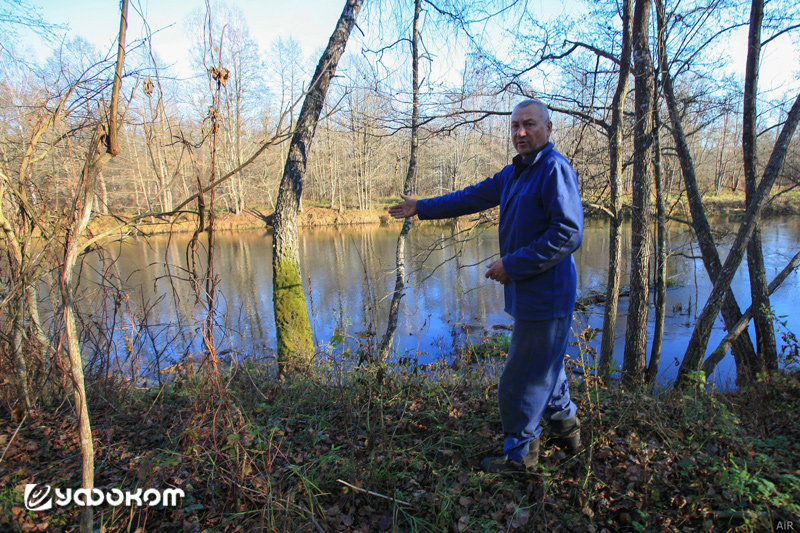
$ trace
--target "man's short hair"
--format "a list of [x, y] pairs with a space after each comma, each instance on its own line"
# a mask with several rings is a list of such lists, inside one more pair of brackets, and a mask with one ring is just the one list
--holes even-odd
[[518, 103], [515, 108], [519, 108], [520, 109], [528, 107], [532, 105], [536, 105], [540, 110], [544, 118], [545, 123], [550, 121], [549, 110], [547, 106], [542, 102], [538, 100], [534, 99], [527, 99]]

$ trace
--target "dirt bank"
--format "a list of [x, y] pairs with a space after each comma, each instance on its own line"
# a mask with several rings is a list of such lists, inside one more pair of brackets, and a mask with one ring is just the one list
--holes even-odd
[[[384, 210], [360, 210], [354, 209], [342, 211], [322, 207], [310, 206], [305, 208], [298, 216], [298, 227], [308, 227], [394, 224], [396, 223]], [[218, 230], [261, 229], [272, 228], [274, 221], [274, 210], [267, 208], [249, 209], [237, 215], [229, 212], [218, 212], [213, 226]], [[197, 228], [198, 216], [191, 214], [184, 214], [174, 219], [150, 217], [139, 222], [135, 230], [142, 234], [155, 234], [173, 232], [192, 232]], [[109, 230], [119, 225], [118, 219], [110, 216], [97, 216], [90, 225], [90, 230], [94, 235]], [[122, 228], [121, 233], [127, 233], [128, 225]]]
[[[310, 227], [362, 225], [381, 225], [400, 224], [388, 215], [387, 210], [389, 203], [382, 203], [372, 210], [346, 209], [341, 212], [335, 209], [307, 204], [298, 217], [298, 227]], [[221, 211], [217, 212], [214, 227], [218, 230], [251, 229], [267, 229], [273, 226], [274, 209], [269, 208], [253, 208], [238, 214]], [[197, 216], [190, 214], [184, 214], [174, 219], [163, 219], [152, 217], [139, 222], [135, 231], [146, 235], [173, 232], [193, 232], [197, 226]], [[707, 214], [713, 216], [741, 217], [745, 210], [744, 193], [726, 193], [718, 196], [708, 194], [703, 199]], [[768, 217], [777, 216], [800, 215], [800, 194], [788, 193], [773, 198], [764, 208], [764, 216]], [[94, 235], [119, 226], [118, 218], [100, 215], [91, 222], [90, 230]], [[673, 216], [686, 219], [690, 218], [688, 206], [685, 197], [671, 198], [668, 202]], [[603, 216], [599, 211], [586, 208], [587, 217]], [[128, 226], [122, 228], [121, 233], [127, 233]], [[126, 215], [122, 214], [118, 217], [124, 219]]]

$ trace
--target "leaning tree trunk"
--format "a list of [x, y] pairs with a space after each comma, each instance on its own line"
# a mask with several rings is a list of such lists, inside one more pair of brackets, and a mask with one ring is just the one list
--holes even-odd
[[690, 373], [699, 370], [713, 324], [723, 302], [723, 296], [729, 289], [735, 273], [744, 255], [747, 246], [755, 228], [755, 222], [760, 215], [765, 199], [775, 182], [783, 166], [790, 141], [800, 121], [800, 94], [798, 94], [782, 128], [755, 194], [747, 206], [744, 218], [708, 299], [696, 323], [686, 352], [680, 367], [676, 381], [678, 385], [685, 384]]
[[649, 50], [648, 25], [651, 0], [636, 0], [633, 25], [633, 70], [635, 82], [634, 162], [632, 190], [631, 293], [628, 312], [622, 381], [625, 386], [633, 387], [643, 383], [646, 360], [647, 326], [649, 291], [649, 270], [651, 247], [651, 201], [650, 194], [653, 171], [652, 160], [652, 144], [653, 140], [652, 111], [654, 88], [653, 67]]
[[[412, 108], [409, 164], [403, 190], [404, 195], [410, 195], [416, 171], [416, 161], [418, 142], [419, 108], [419, 87], [418, 70], [419, 54], [418, 50], [419, 32], [419, 24], [421, 0], [415, 0], [412, 33]], [[386, 331], [378, 347], [378, 357], [381, 363], [385, 362], [388, 357], [393, 341], [397, 326], [400, 305], [400, 301], [404, 293], [405, 261], [405, 241], [411, 225], [411, 219], [407, 218], [404, 222], [397, 241], [396, 258], [396, 280], [394, 292], [392, 297]]]
[[621, 195], [621, 175], [623, 167], [623, 113], [629, 85], [631, 45], [631, 0], [624, 0], [622, 8], [622, 47], [620, 58], [618, 82], [612, 104], [611, 129], [609, 139], [611, 209], [614, 216], [611, 220], [609, 232], [609, 261], [602, 338], [598, 364], [600, 373], [606, 381], [610, 376], [614, 346], [622, 268], [621, 263], [622, 238], [621, 221], [622, 200]]
[[[60, 274], [60, 281], [63, 303], [66, 344], [70, 362], [71, 375], [74, 386], [75, 407], [78, 415], [78, 430], [82, 460], [82, 488], [90, 490], [94, 487], [94, 452], [91, 425], [88, 408], [83, 368], [83, 360], [79, 342], [72, 288], [73, 270], [79, 255], [83, 249], [82, 236], [90, 220], [97, 177], [109, 160], [120, 153], [117, 116], [122, 69], [124, 58], [128, 0], [122, 0], [118, 50], [108, 122], [98, 126], [89, 148], [75, 204], [75, 212], [72, 224], [67, 233], [63, 262]], [[80, 529], [82, 533], [91, 533], [93, 529], [93, 508], [89, 505], [81, 507], [80, 518]]]
[[[743, 103], [743, 126], [742, 141], [746, 199], [748, 204], [754, 197], [756, 190], [756, 164], [757, 156], [756, 141], [757, 137], [756, 132], [758, 69], [761, 45], [761, 29], [764, 5], [763, 0], [753, 0], [751, 10]], [[755, 230], [747, 248], [747, 261], [750, 280], [751, 306], [754, 311], [754, 321], [756, 333], [756, 342], [760, 359], [757, 365], [753, 365], [753, 370], [761, 370], [761, 365], [768, 370], [777, 370], [778, 366], [775, 333], [769, 310], [770, 303], [763, 256], [761, 232], [759, 226], [760, 222], [757, 218]]]
[[[669, 113], [673, 138], [680, 163], [692, 220], [692, 227], [700, 249], [704, 265], [712, 283], [715, 283], [722, 269], [722, 265], [705, 211], [697, 182], [693, 159], [687, 143], [668, 65], [665, 47], [659, 47], [659, 60], [663, 92]], [[757, 358], [749, 335], [745, 333], [735, 340], [732, 349], [737, 368], [737, 381], [745, 381], [752, 373], [752, 364]], [[731, 290], [725, 292], [722, 304], [722, 313], [726, 328], [730, 330], [741, 318], [741, 311]], [[656, 0], [658, 24], [661, 32], [665, 28], [663, 0]]]
[[[725, 355], [730, 347], [732, 342], [745, 330], [753, 314], [753, 308], [751, 305], [743, 314], [742, 318], [728, 333], [723, 339], [718, 346], [708, 357], [703, 363], [703, 371], [707, 377], [711, 375], [717, 365]], [[797, 252], [787, 264], [768, 286], [770, 296], [796, 268], [800, 262], [800, 252]]]
[[288, 152], [275, 210], [273, 249], [273, 299], [279, 363], [282, 369], [307, 367], [313, 362], [314, 350], [311, 329], [300, 272], [297, 220], [309, 147], [332, 79], [362, 4], [364, 0], [347, 0], [336, 27], [321, 57], [304, 100]]

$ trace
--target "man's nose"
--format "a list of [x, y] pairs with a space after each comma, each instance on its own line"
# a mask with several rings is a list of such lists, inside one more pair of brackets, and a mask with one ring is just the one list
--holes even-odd
[[527, 135], [526, 130], [524, 127], [521, 127], [518, 132], [518, 136], [523, 137]]

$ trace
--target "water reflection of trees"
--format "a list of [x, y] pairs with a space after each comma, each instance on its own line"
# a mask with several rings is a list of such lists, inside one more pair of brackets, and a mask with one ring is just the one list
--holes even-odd
[[[486, 261], [497, 255], [497, 230], [468, 221], [459, 226], [417, 224], [408, 239], [407, 258], [409, 287], [400, 316], [395, 352], [420, 349], [431, 358], [450, 347], [452, 334], [468, 330], [473, 337], [485, 334], [473, 326], [487, 329], [508, 321], [503, 312], [502, 289], [484, 277]], [[377, 326], [386, 318], [389, 296], [393, 288], [395, 234], [392, 229], [371, 227], [305, 230], [300, 236], [304, 280], [310, 280], [307, 297], [319, 351], [325, 349], [335, 329], [341, 327], [353, 346], [370, 342]], [[114, 258], [122, 282], [118, 290], [128, 298], [130, 310], [119, 317], [108, 357], [124, 358], [135, 353], [143, 363], [142, 370], [173, 364], [183, 356], [201, 350], [197, 332], [199, 318], [185, 274], [185, 237], [155, 237], [120, 243], [109, 248], [106, 268]], [[264, 355], [274, 350], [270, 255], [271, 236], [264, 232], [219, 233], [216, 271], [220, 273], [221, 314], [226, 336], [218, 342], [221, 353], [232, 349], [237, 356]], [[692, 235], [684, 225], [673, 223], [668, 231], [668, 276], [674, 285], [668, 291], [667, 317], [673, 324], [686, 322], [690, 299], [693, 313], [709, 290], [692, 244]], [[606, 221], [587, 221], [583, 246], [575, 256], [581, 292], [602, 287], [607, 267]], [[789, 242], [796, 242], [800, 223], [787, 221], [771, 224], [765, 235], [769, 268], [777, 271]], [[101, 285], [101, 266], [85, 267], [81, 286], [88, 324], [111, 316], [111, 306], [102, 314], [92, 306]], [[590, 308], [582, 319], [595, 327], [597, 311]], [[667, 332], [668, 341], [680, 340], [685, 331]], [[87, 265], [101, 260], [95, 256], [87, 258]], [[619, 307], [624, 313], [626, 304], [624, 298]], [[740, 275], [736, 283], [747, 286]], [[624, 323], [618, 327], [618, 336], [624, 329]]]

